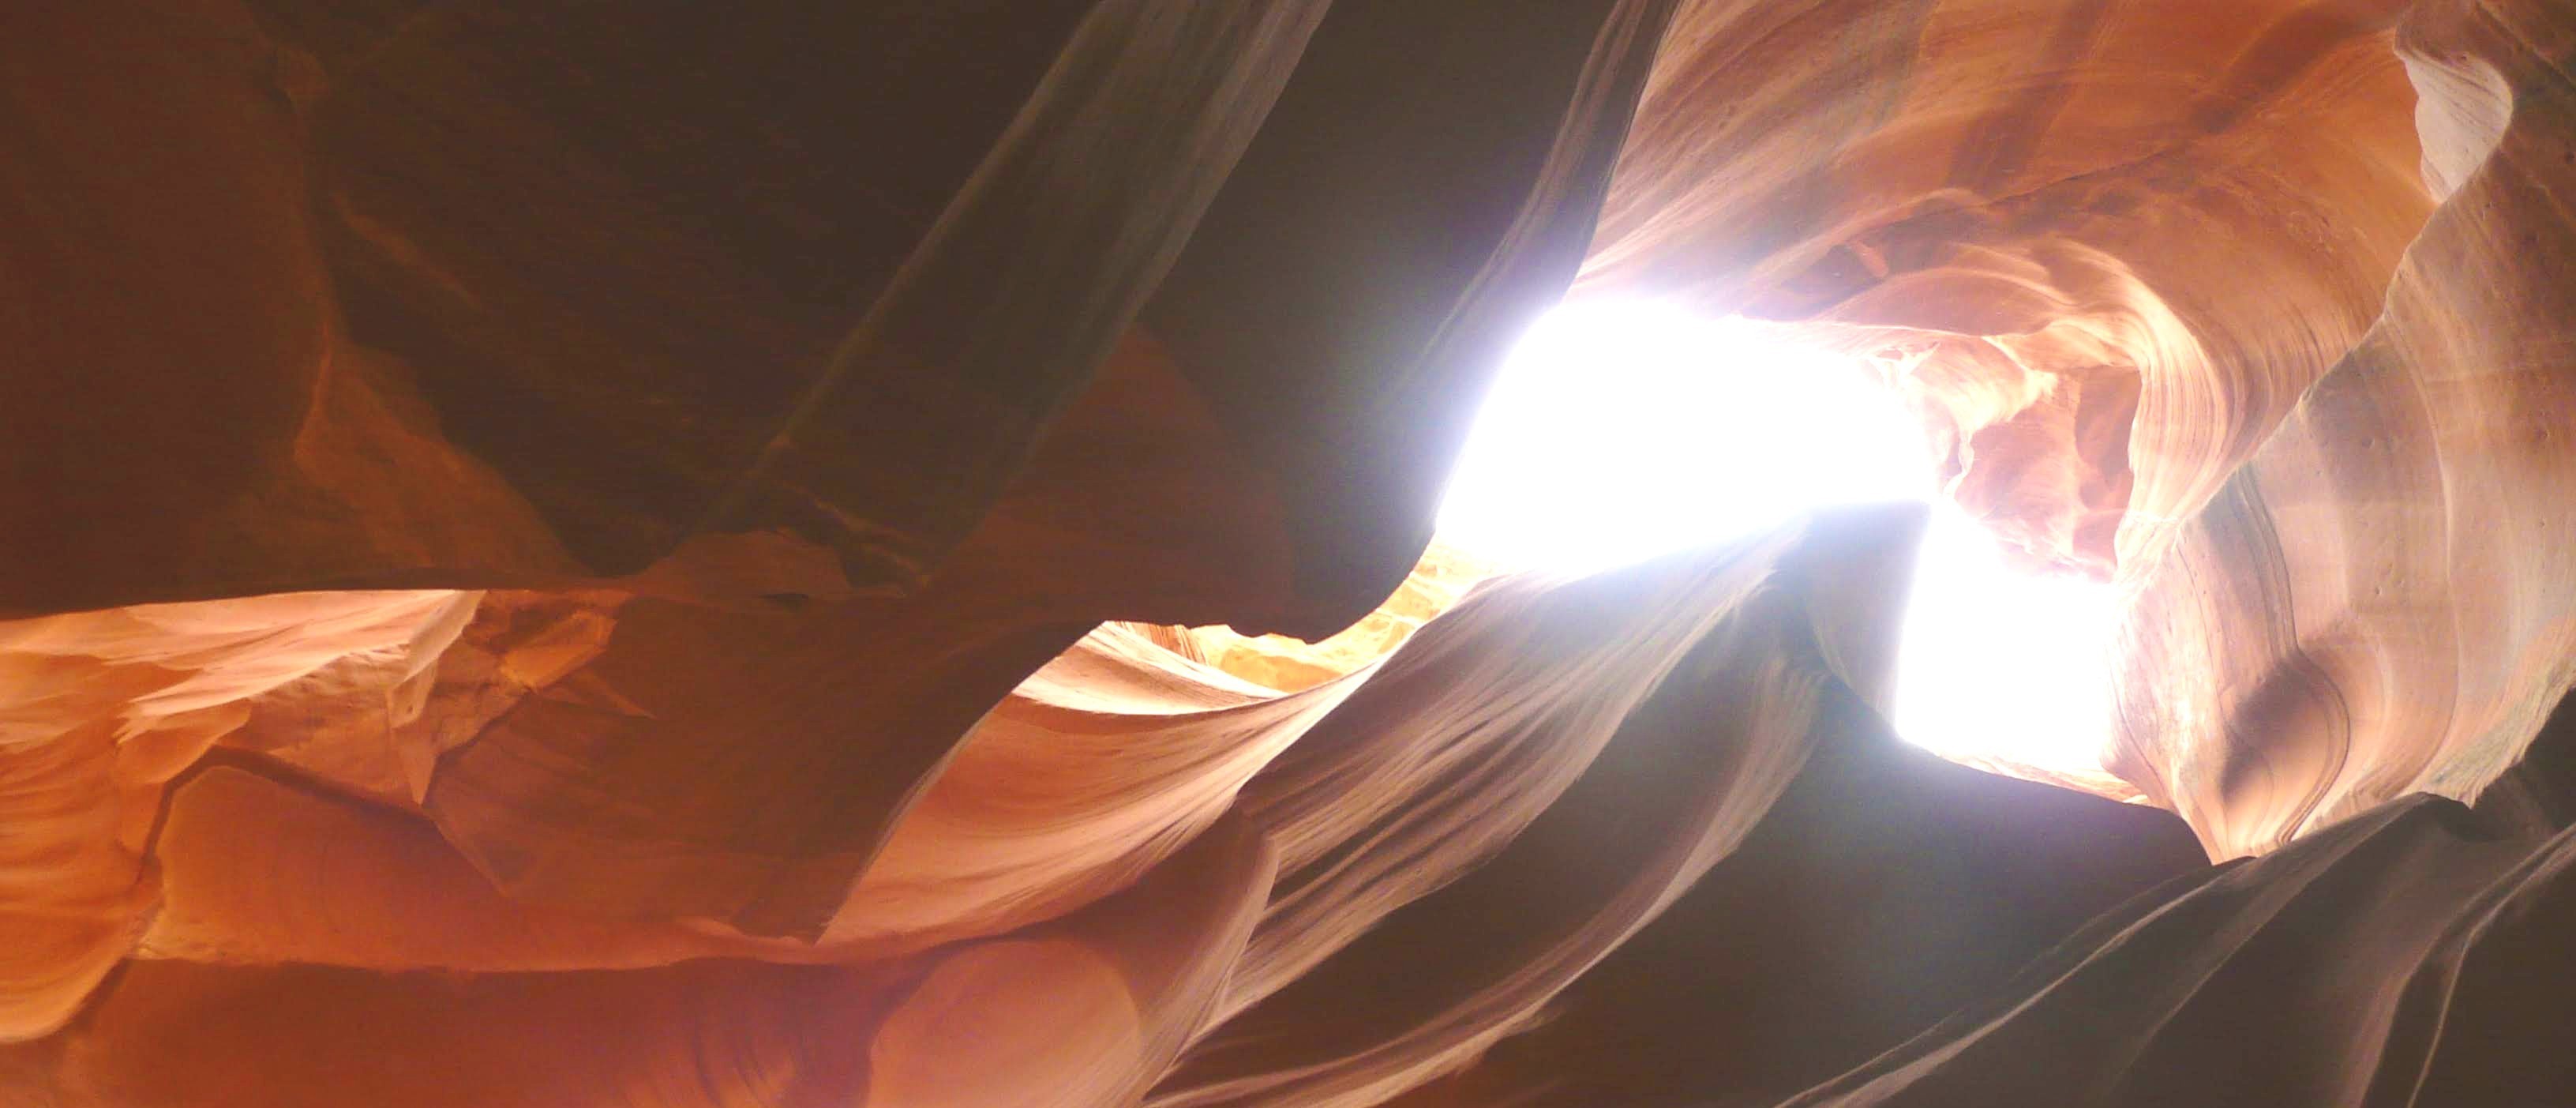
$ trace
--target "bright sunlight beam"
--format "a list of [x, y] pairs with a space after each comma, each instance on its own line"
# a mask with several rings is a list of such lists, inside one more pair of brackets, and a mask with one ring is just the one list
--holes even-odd
[[1989, 757], [2052, 769], [2096, 770], [2109, 722], [2103, 648], [2110, 625], [2108, 588], [2078, 579], [2035, 577], [2012, 567], [1982, 529], [1935, 495], [1919, 430], [1886, 390], [1837, 357], [1772, 341], [1755, 326], [1647, 304], [1600, 303], [1560, 308], [1536, 322], [1506, 362], [1451, 479], [1438, 526], [1444, 542], [1511, 568], [1597, 569], [1751, 533], [1815, 506], [1889, 500], [1930, 501], [1934, 506], [1904, 623], [1893, 725], [1908, 740], [1945, 754]]

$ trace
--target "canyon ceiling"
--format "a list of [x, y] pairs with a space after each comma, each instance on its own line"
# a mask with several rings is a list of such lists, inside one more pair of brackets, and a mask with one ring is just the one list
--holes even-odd
[[[2576, 8], [2557, 0], [745, 0], [27, 0], [0, 11], [0, 972], [0, 1104], [38, 1106], [1313, 1106], [2544, 1105], [2576, 1100], [2576, 503]], [[2113, 742], [2099, 776], [1950, 764], [1897, 743], [1883, 721], [1918, 508], [1854, 508], [1593, 576], [1494, 576], [1428, 540], [1439, 490], [1503, 350], [1565, 296], [1660, 296], [1850, 355], [1921, 417], [1948, 495], [2032, 563], [2118, 589]]]

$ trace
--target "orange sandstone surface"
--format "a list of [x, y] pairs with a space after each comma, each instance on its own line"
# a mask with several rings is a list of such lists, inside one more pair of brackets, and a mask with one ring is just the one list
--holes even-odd
[[[2576, 215], [2576, 10], [2540, 0], [1317, 0], [601, 4], [507, 0], [32, 2], [0, 14], [0, 1103], [69, 1108], [1348, 1106], [2549, 1105], [2576, 1093]], [[1441, 484], [1502, 353], [1534, 314], [1568, 294], [1662, 296], [1853, 355], [1920, 415], [1948, 495], [2032, 561], [2118, 590], [2112, 774], [2136, 805], [1945, 762], [1898, 743], [1884, 721], [1919, 509], [1847, 509], [1594, 575], [1502, 574], [1429, 540]]]

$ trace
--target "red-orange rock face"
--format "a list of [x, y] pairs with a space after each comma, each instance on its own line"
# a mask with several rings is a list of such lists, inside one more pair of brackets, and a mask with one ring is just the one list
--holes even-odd
[[[0, 18], [0, 800], [0, 1103], [73, 1106], [854, 1105], [2522, 1105], [2564, 1101], [2572, 1065], [2576, 665], [2576, 308], [2576, 14], [2533, 0], [1712, 0], [746, 5], [177, 0], [140, 6], [33, 3]], [[1440, 484], [1497, 358], [1530, 315], [1566, 292], [1670, 295], [1864, 357], [1924, 420], [1950, 495], [2039, 563], [2119, 587], [2117, 774], [2151, 803], [2133, 806], [1941, 762], [1897, 743], [1882, 721], [1914, 513], [1856, 510], [1590, 577], [1497, 576], [1425, 546]]]

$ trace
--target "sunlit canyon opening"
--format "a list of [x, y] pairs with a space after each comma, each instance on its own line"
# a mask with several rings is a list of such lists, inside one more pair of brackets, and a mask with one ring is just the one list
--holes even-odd
[[36, 2], [0, 11], [0, 1108], [2576, 1108], [2576, 157], [2576, 2], [2565, 0], [1354, 0], [612, 3], [584, 0]]
[[2078, 577], [2040, 572], [2011, 558], [1982, 526], [1941, 495], [1921, 431], [1891, 389], [1854, 360], [1787, 342], [1750, 321], [1710, 318], [1650, 301], [1592, 301], [1559, 307], [1534, 323], [1504, 365], [1455, 470], [1438, 520], [1441, 541], [1506, 569], [1589, 570], [1749, 535], [1813, 507], [1888, 501], [1925, 502], [1931, 513], [1903, 623], [1893, 724], [1904, 738], [1949, 757], [2075, 772], [2096, 771], [2111, 727], [2105, 653], [2112, 615], [2110, 587]]

